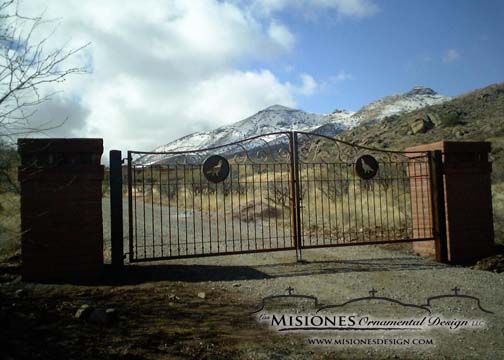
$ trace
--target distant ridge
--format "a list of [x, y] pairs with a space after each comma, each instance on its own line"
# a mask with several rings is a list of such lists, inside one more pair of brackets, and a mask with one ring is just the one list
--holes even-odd
[[[281, 131], [301, 131], [310, 132], [333, 136], [352, 129], [358, 125], [362, 124], [378, 122], [388, 116], [418, 109], [426, 106], [443, 103], [452, 98], [439, 94], [430, 88], [422, 86], [417, 86], [404, 93], [387, 96], [363, 107], [357, 112], [341, 109], [337, 109], [329, 114], [321, 114], [311, 113], [277, 104], [268, 107], [249, 117], [229, 125], [219, 127], [213, 130], [193, 133], [156, 148], [153, 152], [166, 152], [204, 149], [238, 141], [262, 134]], [[154, 157], [144, 157], [141, 162], [148, 163], [159, 160], [159, 156]]]
[[441, 95], [430, 88], [422, 86], [417, 86], [402, 94], [396, 94], [384, 97], [363, 107], [353, 116], [356, 120], [356, 124], [361, 124], [377, 122], [388, 116], [394, 115], [419, 109], [427, 106], [439, 104], [451, 100], [451, 97]]

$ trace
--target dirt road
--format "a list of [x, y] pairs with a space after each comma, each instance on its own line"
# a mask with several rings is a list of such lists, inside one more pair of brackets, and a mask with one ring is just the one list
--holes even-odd
[[[495, 273], [439, 264], [417, 256], [406, 248], [386, 246], [355, 246], [303, 251], [304, 263], [297, 263], [294, 252], [290, 251], [141, 263], [137, 265], [127, 265], [121, 273], [115, 273], [108, 267], [100, 283], [84, 285], [23, 283], [19, 278], [19, 258], [5, 259], [0, 264], [3, 282], [0, 286], [1, 322], [0, 336], [4, 342], [2, 358], [21, 359], [283, 359], [360, 359], [367, 358], [390, 359], [504, 359], [504, 275]], [[373, 330], [348, 329], [349, 322], [333, 329], [288, 329], [287, 323], [273, 323], [268, 317], [273, 315], [291, 314], [305, 316], [322, 315], [389, 320], [426, 318], [445, 324], [411, 329]], [[118, 315], [115, 321], [103, 325], [73, 318], [83, 303], [98, 309], [114, 308]], [[471, 321], [467, 327], [454, 325], [466, 320]], [[108, 209], [103, 217], [107, 221]]]

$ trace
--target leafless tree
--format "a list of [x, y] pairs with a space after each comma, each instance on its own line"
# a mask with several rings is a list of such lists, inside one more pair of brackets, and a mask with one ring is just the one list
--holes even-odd
[[84, 67], [65, 67], [65, 62], [89, 44], [76, 48], [68, 49], [64, 46], [56, 49], [49, 49], [48, 43], [56, 28], [56, 27], [44, 37], [40, 37], [40, 33], [52, 20], [44, 19], [44, 14], [36, 17], [26, 17], [18, 12], [19, 0], [0, 1], [0, 142], [7, 142], [17, 137], [50, 129], [63, 125], [48, 122], [40, 124], [32, 124], [32, 118], [40, 104], [50, 99], [55, 93], [46, 91], [43, 87], [48, 84], [62, 82], [70, 75], [86, 72]]
[[50, 89], [56, 89], [54, 84], [64, 81], [68, 76], [85, 72], [85, 67], [67, 67], [64, 63], [89, 44], [70, 49], [63, 45], [57, 48], [51, 47], [49, 43], [57, 28], [57, 21], [45, 19], [43, 13], [36, 17], [26, 16], [19, 11], [19, 0], [0, 0], [0, 194], [5, 192], [18, 191], [16, 176], [17, 159], [15, 151], [12, 146], [14, 140], [18, 137], [49, 130], [62, 125], [66, 119], [59, 119], [56, 123], [52, 121], [34, 123], [33, 117], [39, 105], [51, 98], [57, 90], [50, 92], [44, 86], [51, 85]]

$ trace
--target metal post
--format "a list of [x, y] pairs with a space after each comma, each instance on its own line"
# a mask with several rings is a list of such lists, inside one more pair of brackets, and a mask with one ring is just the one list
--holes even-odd
[[122, 192], [122, 156], [121, 151], [115, 150], [110, 150], [110, 195], [111, 217], [111, 257], [113, 267], [120, 267], [124, 265], [123, 258], [124, 260], [123, 235], [123, 215]]
[[127, 160], [128, 187], [128, 229], [129, 251], [129, 258], [130, 264], [134, 258], [133, 249], [133, 210], [132, 177], [132, 156], [130, 151], [128, 151]]
[[292, 229], [292, 234], [293, 244], [296, 250], [296, 257], [298, 262], [302, 262], [301, 239], [300, 207], [299, 173], [298, 168], [298, 144], [297, 133], [293, 131], [289, 135], [289, 148], [291, 164], [290, 171], [290, 182], [291, 184], [290, 189], [291, 207]]
[[437, 150], [429, 152], [431, 176], [431, 192], [434, 234], [435, 238], [436, 261], [444, 263], [448, 262], [447, 236], [446, 221], [445, 197], [444, 184], [443, 159], [442, 150]]

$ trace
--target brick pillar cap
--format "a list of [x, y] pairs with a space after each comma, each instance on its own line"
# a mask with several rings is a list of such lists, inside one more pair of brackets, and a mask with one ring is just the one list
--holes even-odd
[[433, 143], [415, 146], [406, 148], [406, 151], [416, 151], [420, 152], [424, 151], [441, 150], [445, 153], [459, 153], [463, 152], [474, 153], [489, 153], [491, 150], [491, 142], [471, 141], [440, 141]]
[[20, 154], [43, 153], [90, 153], [103, 154], [103, 139], [97, 138], [48, 138], [43, 139], [37, 138], [23, 138], [18, 140], [18, 150]]

